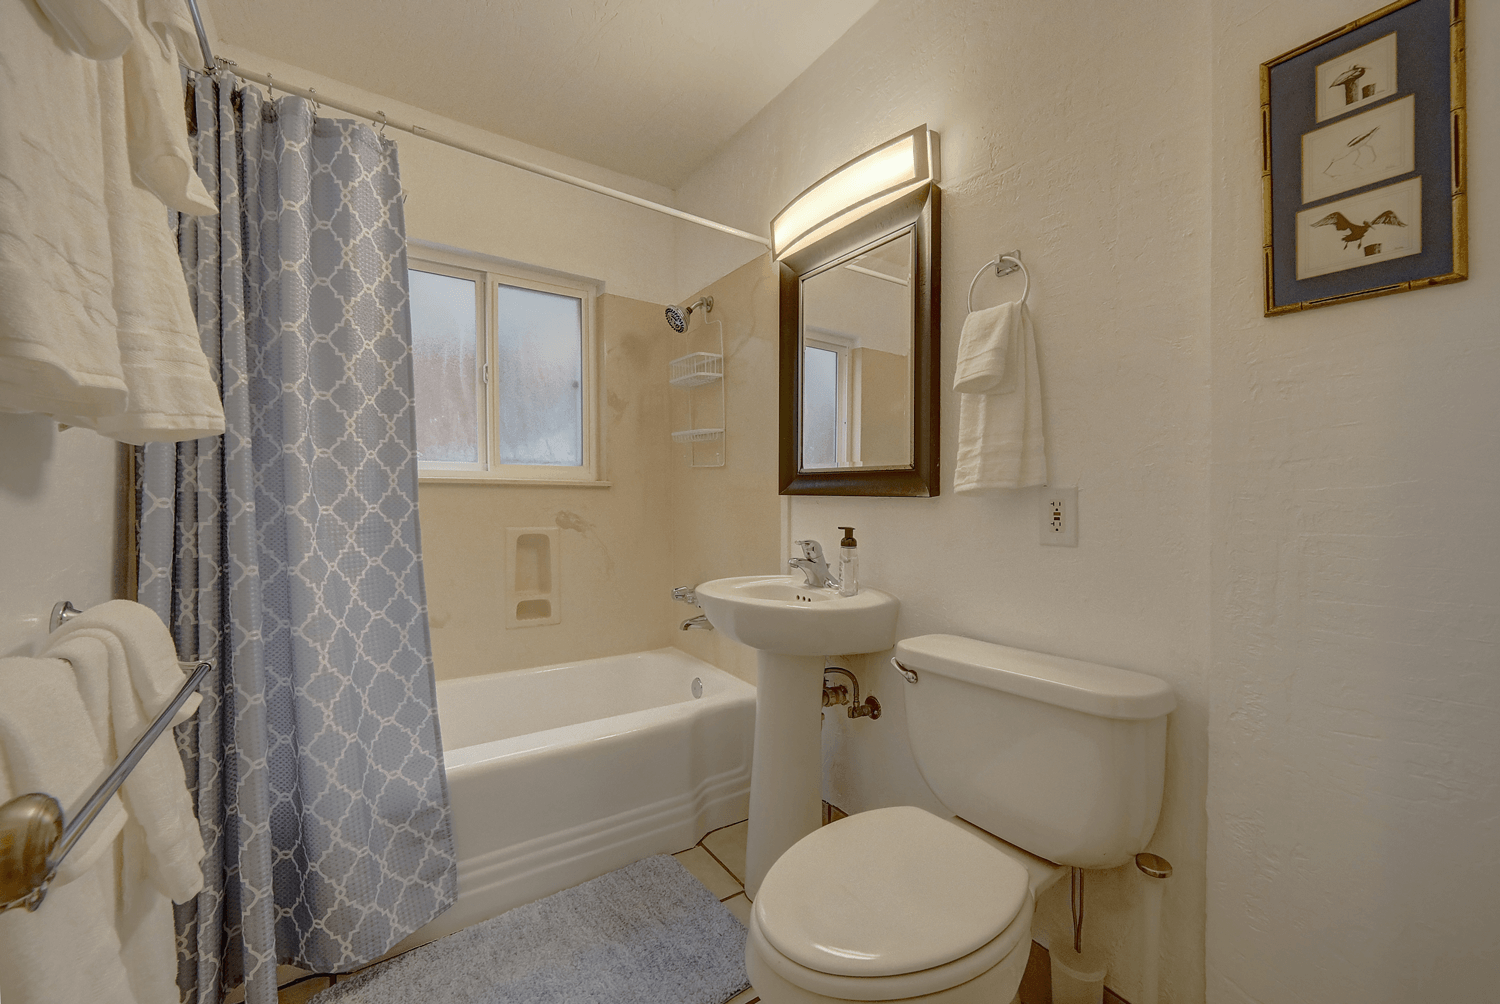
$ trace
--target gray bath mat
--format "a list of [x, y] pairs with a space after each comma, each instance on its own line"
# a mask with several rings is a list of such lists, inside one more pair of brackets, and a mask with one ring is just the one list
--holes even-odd
[[746, 931], [737, 919], [673, 857], [660, 854], [498, 916], [366, 970], [314, 996], [313, 1004], [634, 1004], [721, 1004], [749, 986], [744, 963]]

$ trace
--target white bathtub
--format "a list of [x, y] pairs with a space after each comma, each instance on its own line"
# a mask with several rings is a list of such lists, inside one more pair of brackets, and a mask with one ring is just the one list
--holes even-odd
[[[648, 856], [689, 848], [710, 830], [747, 818], [755, 706], [755, 688], [676, 649], [667, 649], [438, 682], [437, 695], [458, 858], [458, 901], [451, 909], [394, 949], [401, 952]], [[693, 695], [695, 680], [701, 681], [701, 698]]]

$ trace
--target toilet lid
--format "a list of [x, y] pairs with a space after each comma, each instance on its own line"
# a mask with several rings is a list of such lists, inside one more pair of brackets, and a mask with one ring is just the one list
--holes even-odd
[[1016, 918], [1030, 892], [1026, 868], [975, 835], [924, 810], [903, 806], [859, 813], [822, 828], [799, 841], [776, 861], [761, 884], [753, 909], [764, 938], [784, 956], [809, 969], [835, 975], [876, 977], [910, 973], [939, 966], [974, 952], [997, 937]]

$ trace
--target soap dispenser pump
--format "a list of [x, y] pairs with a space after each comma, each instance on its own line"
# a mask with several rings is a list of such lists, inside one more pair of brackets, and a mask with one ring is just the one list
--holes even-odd
[[845, 533], [840, 542], [840, 594], [844, 596], [854, 596], [858, 591], [858, 565], [857, 542], [854, 536], [854, 527], [838, 527]]

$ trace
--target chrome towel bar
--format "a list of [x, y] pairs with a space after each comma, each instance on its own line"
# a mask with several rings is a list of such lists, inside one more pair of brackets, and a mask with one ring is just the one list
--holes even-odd
[[[193, 667], [183, 686], [73, 817], [64, 824], [62, 808], [55, 797], [42, 793], [23, 794], [0, 806], [0, 913], [23, 905], [31, 912], [39, 907], [62, 862], [189, 698], [198, 690], [207, 674], [214, 668], [211, 661], [183, 662], [183, 668]], [[53, 607], [52, 630], [81, 612], [65, 599]]]

